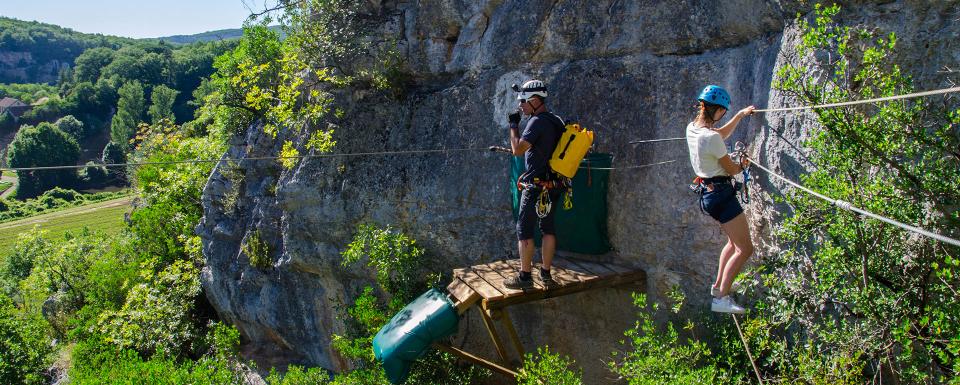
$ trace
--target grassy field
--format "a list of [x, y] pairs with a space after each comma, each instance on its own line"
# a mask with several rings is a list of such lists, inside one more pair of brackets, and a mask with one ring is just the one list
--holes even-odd
[[0, 182], [0, 193], [4, 192], [5, 191], [9, 188], [13, 186], [13, 183], [9, 182]]
[[5, 254], [13, 250], [20, 233], [32, 231], [36, 228], [47, 231], [50, 239], [59, 239], [64, 234], [69, 231], [75, 232], [81, 230], [84, 226], [110, 234], [118, 233], [125, 225], [124, 220], [124, 214], [130, 211], [130, 203], [133, 197], [126, 197], [78, 207], [0, 224], [0, 254]]

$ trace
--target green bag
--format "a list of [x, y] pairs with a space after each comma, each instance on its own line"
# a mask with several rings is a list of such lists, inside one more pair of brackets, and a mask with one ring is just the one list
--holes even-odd
[[381, 362], [388, 381], [392, 384], [401, 384], [406, 381], [413, 363], [427, 351], [433, 343], [456, 333], [459, 319], [453, 304], [444, 293], [436, 289], [431, 289], [406, 306], [389, 321], [375, 336], [372, 343], [375, 358]]
[[[569, 211], [563, 208], [564, 195], [562, 193], [557, 202], [553, 202], [555, 213], [555, 225], [557, 233], [557, 248], [560, 250], [584, 254], [604, 254], [612, 249], [608, 238], [607, 223], [607, 195], [610, 170], [597, 170], [593, 168], [610, 168], [613, 160], [612, 154], [600, 153], [588, 153], [581, 162], [580, 168], [573, 179], [573, 207]], [[523, 157], [511, 157], [511, 172], [512, 209], [515, 223], [519, 215], [520, 192], [516, 187], [516, 182], [525, 169]], [[535, 234], [536, 245], [540, 246], [541, 235], [537, 227]]]

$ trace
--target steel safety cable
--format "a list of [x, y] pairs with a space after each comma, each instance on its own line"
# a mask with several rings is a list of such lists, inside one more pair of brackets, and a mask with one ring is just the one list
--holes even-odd
[[842, 209], [860, 214], [871, 218], [876, 219], [901, 228], [933, 239], [956, 246], [960, 246], [960, 240], [953, 239], [921, 228], [900, 222], [862, 209], [854, 206], [849, 202], [838, 199], [834, 199], [805, 187], [783, 176], [776, 173], [752, 159], [748, 157], [751, 161], [751, 165], [757, 167], [766, 172], [770, 175], [782, 180], [791, 185], [805, 192], [828, 202]]
[[906, 94], [861, 100], [833, 103], [817, 105], [766, 109], [757, 109], [753, 112], [774, 112], [829, 108], [853, 105], [873, 103], [887, 101], [915, 98], [956, 92], [960, 92], [960, 87], [947, 88]]
[[687, 139], [684, 137], [677, 137], [675, 138], [668, 138], [658, 139], [642, 140], [630, 141], [629, 144], [655, 143], [659, 142], [672, 141], [678, 141]]
[[3, 171], [30, 171], [49, 170], [72, 169], [80, 169], [90, 167], [115, 167], [159, 165], [182, 164], [205, 163], [236, 162], [242, 161], [259, 160], [297, 159], [310, 158], [326, 158], [395, 155], [421, 154], [480, 151], [488, 149], [477, 147], [474, 148], [438, 149], [418, 150], [405, 150], [372, 152], [342, 153], [301, 155], [293, 156], [272, 156], [237, 158], [213, 159], [193, 159], [174, 161], [140, 162], [82, 165], [52, 166], [23, 167], [11, 168], [0, 168]]
[[764, 382], [760, 374], [746, 340], [743, 334], [738, 320], [735, 314], [730, 313], [733, 318], [738, 332], [755, 374], [760, 384], [763, 385]]
[[[791, 107], [760, 109], [754, 109], [754, 113], [793, 111], [815, 109], [830, 108], [853, 105], [873, 103], [896, 100], [915, 98], [949, 93], [960, 92], [960, 86], [913, 93], [886, 97], [842, 102], [817, 105]], [[674, 138], [669, 138], [642, 140], [630, 141], [629, 144], [657, 143], [660, 142], [685, 140], [685, 137], [676, 137]]]
[[634, 166], [614, 167], [596, 167], [580, 166], [579, 169], [604, 170], [616, 170], [637, 169], [646, 168], [676, 162], [676, 160], [670, 160], [666, 161]]

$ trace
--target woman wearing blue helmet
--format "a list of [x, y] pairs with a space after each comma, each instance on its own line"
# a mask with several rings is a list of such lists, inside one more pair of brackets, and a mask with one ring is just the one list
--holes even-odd
[[743, 117], [752, 114], [756, 107], [750, 106], [741, 110], [723, 126], [715, 127], [730, 107], [730, 95], [720, 86], [710, 85], [705, 87], [699, 96], [698, 116], [685, 129], [691, 164], [699, 180], [700, 201], [701, 209], [719, 222], [728, 239], [719, 257], [719, 265], [716, 280], [711, 289], [712, 298], [711, 311], [729, 313], [744, 313], [744, 308], [735, 303], [729, 294], [734, 280], [753, 251], [748, 225], [732, 184], [732, 176], [742, 171], [749, 161], [741, 158], [741, 164], [734, 163], [723, 140], [731, 135]]

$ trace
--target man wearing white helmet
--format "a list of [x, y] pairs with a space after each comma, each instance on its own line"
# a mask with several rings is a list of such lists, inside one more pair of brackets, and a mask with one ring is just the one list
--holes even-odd
[[[541, 198], [541, 193], [549, 194], [550, 202], [554, 202], [559, 198], [560, 190], [549, 188], [553, 174], [549, 166], [549, 161], [562, 134], [564, 126], [561, 119], [548, 111], [546, 104], [547, 91], [544, 82], [537, 80], [529, 80], [521, 87], [513, 86], [513, 90], [518, 92], [518, 111], [508, 114], [511, 148], [514, 156], [524, 156], [526, 171], [519, 177], [518, 186], [522, 186], [519, 215], [517, 224], [518, 246], [521, 259], [521, 269], [516, 276], [509, 279], [504, 283], [509, 288], [524, 289], [533, 287], [532, 268], [532, 261], [535, 251], [534, 238], [534, 226], [538, 224], [542, 235], [542, 266], [540, 270], [540, 277], [545, 285], [553, 284], [550, 271], [552, 261], [556, 248], [553, 205], [538, 215], [536, 206]], [[530, 117], [521, 134], [519, 127], [521, 113]]]

